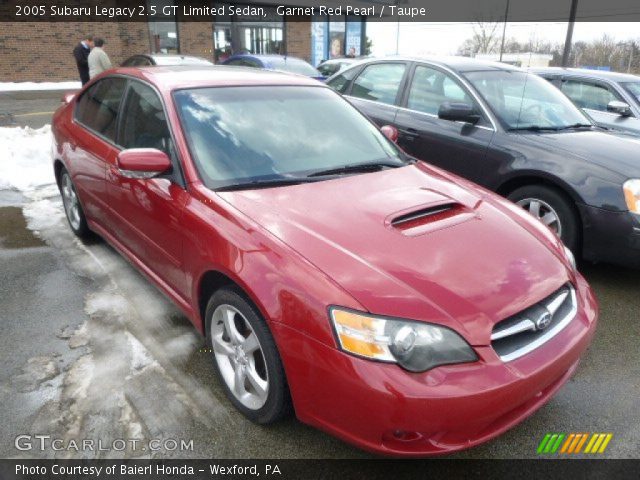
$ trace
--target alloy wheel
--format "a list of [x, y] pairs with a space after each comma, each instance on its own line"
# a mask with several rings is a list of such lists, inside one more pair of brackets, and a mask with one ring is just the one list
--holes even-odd
[[80, 207], [76, 191], [69, 175], [65, 173], [62, 178], [62, 197], [66, 215], [73, 229], [76, 230], [80, 229], [81, 223]]
[[547, 226], [559, 236], [562, 236], [562, 225], [558, 214], [547, 202], [534, 198], [526, 198], [516, 202], [516, 204], [528, 211], [533, 216]]
[[227, 304], [222, 304], [216, 308], [213, 314], [210, 331], [212, 345], [216, 361], [224, 381], [235, 398], [243, 405], [252, 410], [258, 410], [266, 403], [269, 391], [269, 380], [263, 350], [258, 338], [251, 325], [244, 315], [236, 308]]

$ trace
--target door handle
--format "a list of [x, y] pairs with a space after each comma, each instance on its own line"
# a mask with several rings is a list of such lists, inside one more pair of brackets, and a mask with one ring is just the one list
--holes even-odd
[[418, 137], [419, 137], [419, 133], [416, 129], [410, 128], [406, 128], [408, 129], [398, 129], [399, 132], [405, 136], [407, 140], [413, 140]]

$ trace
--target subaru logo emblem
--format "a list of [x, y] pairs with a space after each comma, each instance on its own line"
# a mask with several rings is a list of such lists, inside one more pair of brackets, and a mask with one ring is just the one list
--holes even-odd
[[535, 322], [536, 330], [543, 330], [549, 326], [552, 320], [552, 316], [551, 313], [547, 310], [545, 310], [538, 318]]

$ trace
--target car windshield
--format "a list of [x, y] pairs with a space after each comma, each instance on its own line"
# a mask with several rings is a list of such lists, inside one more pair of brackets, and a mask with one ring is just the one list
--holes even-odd
[[633, 96], [636, 101], [636, 102], [640, 103], [640, 82], [625, 82], [620, 84]]
[[204, 183], [212, 189], [247, 183], [301, 178], [318, 180], [318, 174], [329, 170], [362, 165], [382, 164], [390, 166], [405, 166], [405, 158], [399, 149], [353, 107], [329, 88], [296, 86], [261, 86], [251, 87], [200, 88], [176, 91], [174, 97], [190, 149]]
[[578, 125], [588, 125], [592, 123], [562, 92], [537, 75], [515, 70], [501, 70], [497, 71], [481, 71], [469, 72], [464, 75], [473, 85], [489, 105], [493, 112], [503, 123], [507, 129], [560, 129]]
[[319, 77], [323, 75], [314, 67], [302, 60], [295, 58], [288, 58], [284, 57], [280, 58], [276, 57], [268, 60], [272, 67], [274, 69], [290, 73], [293, 73], [303, 75], [310, 77]]

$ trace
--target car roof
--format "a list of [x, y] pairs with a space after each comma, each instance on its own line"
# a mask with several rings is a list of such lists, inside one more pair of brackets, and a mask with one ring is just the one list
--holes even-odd
[[623, 73], [588, 69], [552, 67], [545, 68], [530, 68], [531, 71], [538, 74], [546, 74], [569, 75], [586, 77], [605, 80], [624, 82], [636, 82], [640, 81], [640, 77], [632, 74]]
[[324, 86], [324, 84], [305, 76], [282, 73], [275, 71], [223, 65], [190, 65], [186, 66], [123, 67], [117, 68], [108, 73], [113, 74], [119, 74], [142, 79], [154, 85], [159, 89], [168, 91], [185, 88], [232, 86], [284, 85], [297, 86]]
[[341, 58], [336, 58], [325, 60], [321, 63], [323, 64], [342, 63], [354, 63], [361, 60], [364, 60], [365, 58], [339, 57]]
[[388, 56], [371, 59], [364, 59], [361, 63], [395, 60], [421, 62], [426, 62], [448, 68], [460, 72], [483, 71], [499, 70], [510, 71], [524, 71], [523, 69], [510, 65], [502, 63], [484, 60], [480, 60], [468, 57], [450, 56]]

